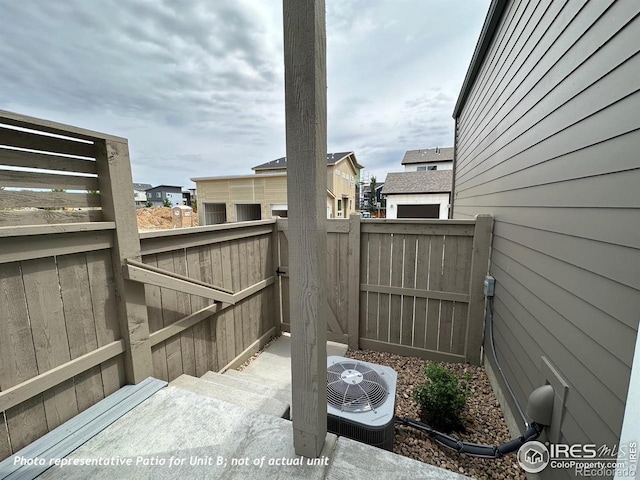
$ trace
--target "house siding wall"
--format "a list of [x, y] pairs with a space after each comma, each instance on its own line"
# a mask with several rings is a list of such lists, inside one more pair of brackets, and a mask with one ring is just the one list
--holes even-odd
[[[342, 199], [342, 213], [341, 218], [348, 218], [350, 214], [355, 212], [356, 205], [355, 192], [355, 186], [357, 173], [353, 168], [351, 163], [347, 160], [343, 160], [335, 165], [329, 165], [327, 171], [328, 183], [328, 187], [336, 197], [334, 200], [334, 217], [337, 217], [338, 213], [337, 203], [338, 199]], [[345, 199], [348, 199], [347, 209], [345, 207]]]
[[[540, 382], [541, 356], [546, 356], [569, 384], [561, 430], [561, 441], [571, 443], [617, 444], [621, 430], [638, 327], [640, 307], [640, 67], [640, 1], [529, 1], [517, 0], [508, 5], [465, 104], [456, 119], [457, 143], [453, 218], [470, 218], [481, 212], [495, 216], [490, 272], [497, 278], [494, 303], [496, 343], [500, 361], [521, 405]], [[567, 473], [544, 471], [543, 478], [569, 478]]]
[[[271, 218], [271, 204], [287, 204], [287, 189], [286, 185], [287, 177], [282, 175], [274, 176], [250, 178], [205, 180], [196, 182], [199, 202], [203, 203], [226, 203], [227, 217], [227, 222], [236, 222], [236, 204], [261, 204], [262, 219]], [[203, 213], [199, 221], [204, 222]]]

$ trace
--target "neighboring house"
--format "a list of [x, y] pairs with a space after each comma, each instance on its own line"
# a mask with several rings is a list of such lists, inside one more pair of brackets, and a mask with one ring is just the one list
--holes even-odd
[[181, 205], [183, 204], [182, 188], [181, 186], [160, 185], [155, 187], [151, 188], [146, 191], [147, 197], [147, 201], [151, 203], [154, 206], [163, 206], [166, 198], [170, 202], [172, 206]]
[[[363, 210], [371, 204], [371, 199], [370, 184], [366, 185], [363, 185]], [[376, 185], [374, 198], [373, 199], [373, 205], [382, 204], [382, 194], [381, 192], [384, 186], [384, 183], [377, 183]]]
[[411, 150], [406, 152], [402, 161], [404, 172], [417, 171], [452, 170], [453, 166], [454, 147], [441, 148], [437, 147], [432, 149]]
[[134, 200], [136, 207], [142, 207], [146, 206], [147, 201], [146, 190], [152, 188], [152, 184], [137, 183], [133, 183], [134, 193]]
[[182, 193], [182, 205], [187, 206], [192, 206], [192, 194], [190, 189], [186, 190], [182, 190], [181, 195]]
[[418, 171], [394, 173], [388, 173], [381, 193], [386, 199], [386, 218], [394, 219], [399, 218], [423, 218], [446, 219], [449, 215], [449, 210], [452, 175], [451, 169], [441, 171]]
[[[199, 206], [198, 212], [201, 225], [207, 225], [219, 223], [265, 219], [276, 217], [287, 217], [288, 210], [286, 164], [286, 158], [282, 158], [254, 167], [254, 175], [219, 177], [200, 177], [190, 179], [196, 183]], [[327, 218], [346, 218], [356, 210], [355, 197], [355, 186], [358, 173], [362, 167], [357, 161], [353, 152], [327, 154]]]
[[[640, 312], [640, 163], [638, 153], [640, 134], [640, 1], [540, 2], [493, 0], [454, 111], [456, 139], [453, 218], [467, 219], [486, 212], [494, 217], [490, 270], [496, 280], [494, 304], [496, 354], [519, 403], [525, 409], [528, 395], [541, 384], [552, 383], [557, 396], [550, 442], [628, 447], [631, 440], [640, 442], [640, 349], [637, 337]], [[568, 470], [545, 469], [539, 476], [544, 479], [574, 478]], [[507, 400], [506, 416], [519, 418], [515, 407], [502, 380], [498, 381]], [[488, 370], [497, 371], [491, 355], [487, 355]], [[566, 382], [566, 396], [562, 396], [562, 381]]]

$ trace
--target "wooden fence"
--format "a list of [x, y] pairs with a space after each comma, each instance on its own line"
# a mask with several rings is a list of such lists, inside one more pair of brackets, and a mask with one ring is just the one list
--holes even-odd
[[279, 306], [274, 300], [273, 235], [275, 220], [138, 234], [127, 143], [126, 139], [0, 111], [0, 328], [0, 461], [128, 383], [135, 384], [152, 375], [169, 381], [183, 373], [200, 375], [209, 369], [219, 371], [240, 364], [278, 331]]
[[[152, 375], [169, 381], [184, 373], [199, 376], [208, 370], [221, 371], [239, 365], [280, 330], [290, 329], [289, 306], [287, 220], [270, 220], [138, 234], [127, 143], [126, 139], [0, 111], [0, 388], [0, 461], [128, 383], [135, 384]], [[415, 221], [361, 220], [357, 215], [347, 220], [328, 221], [327, 273], [329, 338], [349, 345], [442, 360], [479, 362], [483, 314], [482, 280], [487, 270], [491, 220], [487, 215], [470, 221]]]
[[129, 294], [136, 295], [135, 287], [125, 296], [117, 294], [125, 290], [118, 264], [121, 258], [136, 254], [135, 241], [126, 239], [126, 232], [137, 232], [130, 185], [122, 180], [131, 179], [127, 145], [125, 139], [0, 111], [0, 238], [0, 459], [6, 457], [128, 383], [145, 376], [144, 366], [134, 368], [138, 355], [128, 347], [132, 343], [144, 344], [144, 330], [137, 334], [128, 321], [136, 316], [136, 308], [129, 304]]
[[[349, 220], [329, 220], [327, 228], [327, 244], [328, 336], [330, 340], [347, 343], [353, 348], [365, 348], [452, 362], [468, 361], [476, 364], [480, 362], [484, 310], [483, 281], [488, 269], [491, 217], [480, 216], [475, 220], [361, 220], [357, 214]], [[278, 259], [282, 297], [282, 328], [287, 332], [290, 328], [287, 267], [288, 263], [287, 220], [278, 220]]]
[[[267, 221], [141, 233], [142, 262], [146, 265], [178, 274], [191, 280], [187, 285], [172, 285], [171, 279], [161, 279], [145, 286], [152, 352], [154, 377], [170, 381], [183, 373], [200, 376], [209, 370], [222, 371], [240, 364], [276, 334], [275, 289], [272, 245], [275, 220]], [[235, 304], [222, 302], [203, 296], [208, 293], [197, 289], [213, 286], [236, 297]]]

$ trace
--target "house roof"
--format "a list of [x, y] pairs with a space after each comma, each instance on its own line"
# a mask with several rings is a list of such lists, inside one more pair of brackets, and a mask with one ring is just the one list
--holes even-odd
[[454, 153], [454, 147], [446, 147], [444, 148], [423, 149], [417, 150], [411, 150], [406, 152], [402, 161], [403, 165], [411, 164], [436, 162], [445, 161], [453, 161]]
[[[356, 170], [359, 168], [365, 168], [357, 162], [354, 152], [340, 152], [336, 153], [327, 153], [327, 165], [334, 165], [343, 159], [347, 157], [351, 156]], [[282, 157], [275, 160], [253, 167], [252, 170], [256, 171], [260, 170], [283, 169], [287, 167], [287, 163], [286, 157]]]
[[179, 189], [180, 193], [182, 190], [182, 186], [163, 185], [158, 185], [158, 186], [150, 188], [146, 189], [148, 190], [163, 189]]
[[134, 190], [143, 191], [153, 188], [151, 184], [138, 183], [133, 183], [133, 188]]
[[443, 170], [439, 171], [428, 171], [391, 173], [387, 174], [384, 186], [381, 193], [384, 195], [396, 194], [442, 193], [451, 191], [452, 177], [453, 170]]
[[510, 0], [492, 0], [486, 17], [467, 72], [458, 98], [453, 113], [453, 118], [458, 118], [464, 106], [478, 74], [483, 61], [499, 25], [502, 16]]

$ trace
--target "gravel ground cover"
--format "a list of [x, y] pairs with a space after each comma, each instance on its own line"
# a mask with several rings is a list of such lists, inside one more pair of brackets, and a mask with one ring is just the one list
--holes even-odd
[[[440, 445], [421, 432], [401, 425], [396, 425], [394, 444], [395, 453], [478, 479], [521, 480], [526, 479], [516, 460], [515, 454], [495, 460], [477, 458], [459, 454]], [[463, 441], [491, 445], [499, 445], [508, 441], [511, 437], [498, 403], [483, 367], [464, 364], [445, 364], [446, 367], [460, 379], [464, 379], [468, 372], [471, 376], [470, 385], [471, 394], [462, 417], [466, 428], [466, 432], [455, 432], [450, 435]], [[346, 357], [391, 367], [398, 373], [398, 381], [396, 395], [396, 416], [420, 420], [419, 406], [413, 399], [413, 389], [425, 381], [424, 369], [425, 361], [414, 357], [405, 357], [388, 353], [365, 350], [353, 351], [349, 350]]]

